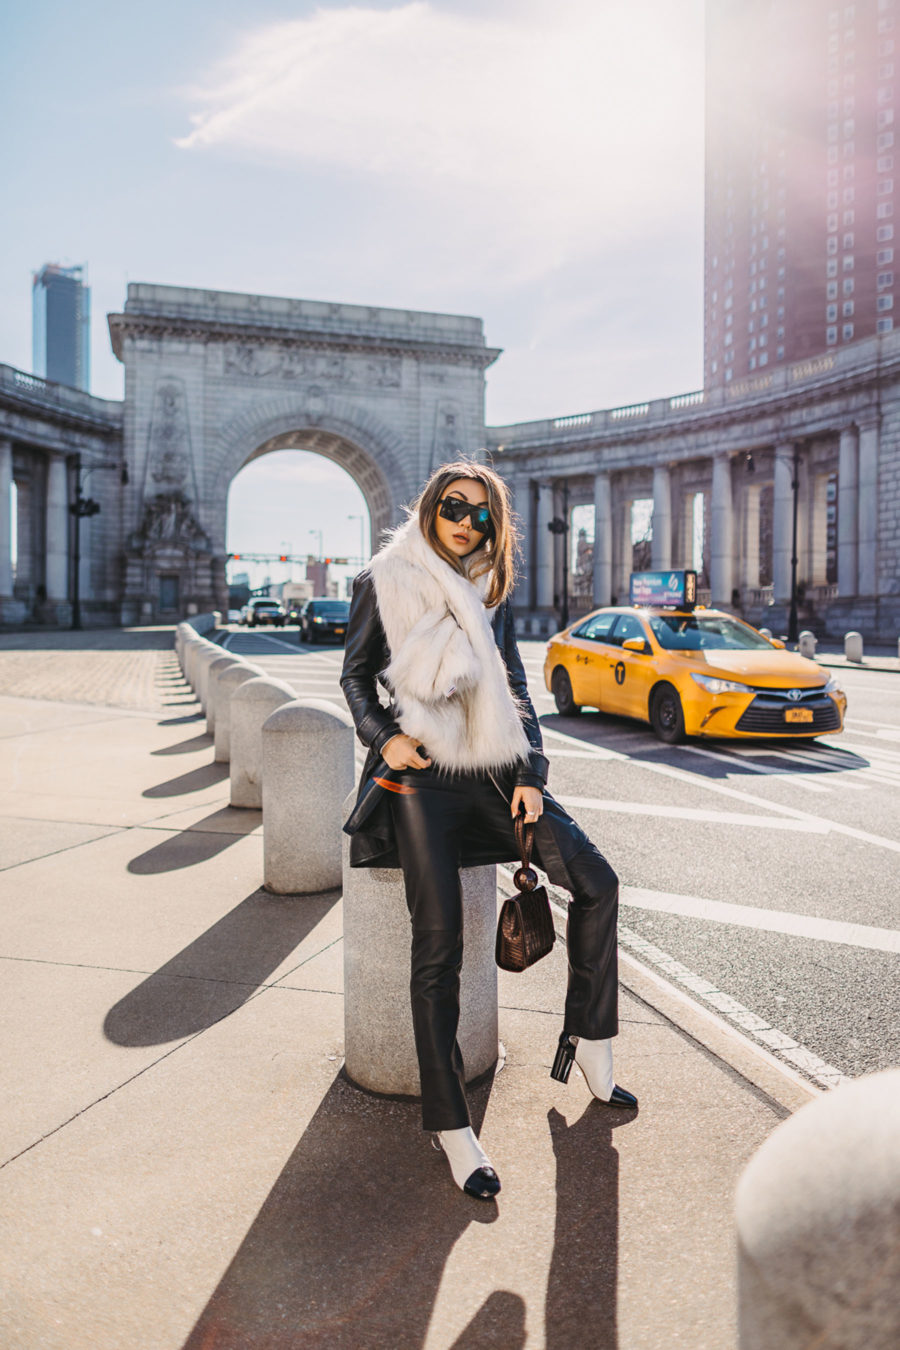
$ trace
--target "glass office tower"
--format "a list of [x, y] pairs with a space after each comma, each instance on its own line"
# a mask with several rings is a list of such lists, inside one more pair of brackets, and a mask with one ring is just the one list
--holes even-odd
[[33, 277], [33, 373], [48, 380], [88, 391], [90, 382], [90, 292], [87, 282], [87, 267], [83, 265], [66, 268], [56, 264], [45, 264]]

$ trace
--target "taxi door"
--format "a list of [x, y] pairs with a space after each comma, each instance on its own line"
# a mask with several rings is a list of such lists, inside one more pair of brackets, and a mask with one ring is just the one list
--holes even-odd
[[[643, 624], [637, 614], [620, 614], [611, 635], [615, 648], [611, 655], [609, 664], [610, 684], [608, 707], [610, 711], [647, 720], [649, 692], [654, 680], [654, 666], [652, 652]], [[647, 647], [645, 652], [625, 650], [622, 645], [628, 639], [642, 639]]]
[[569, 642], [570, 655], [566, 665], [570, 678], [575, 702], [582, 706], [596, 707], [605, 710], [607, 705], [608, 686], [611, 680], [609, 660], [612, 650], [609, 644], [609, 635], [618, 616], [613, 612], [597, 614], [581, 625], [570, 635]]

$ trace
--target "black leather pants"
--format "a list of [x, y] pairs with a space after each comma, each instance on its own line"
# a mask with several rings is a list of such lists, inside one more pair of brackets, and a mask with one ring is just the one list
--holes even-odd
[[[457, 1039], [460, 975], [463, 952], [463, 923], [459, 866], [463, 840], [466, 853], [513, 861], [518, 858], [509, 802], [488, 775], [481, 773], [445, 774], [432, 769], [404, 772], [390, 800], [412, 925], [411, 968], [411, 1002], [422, 1094], [423, 1129], [432, 1131], [461, 1128], [469, 1124], [463, 1064]], [[557, 802], [545, 792], [544, 813], [535, 831], [535, 859], [553, 881], [571, 892], [567, 926], [568, 976], [564, 1030], [589, 1039], [607, 1038], [617, 1034], [617, 960], [616, 937], [618, 886], [616, 874], [585, 834]]]

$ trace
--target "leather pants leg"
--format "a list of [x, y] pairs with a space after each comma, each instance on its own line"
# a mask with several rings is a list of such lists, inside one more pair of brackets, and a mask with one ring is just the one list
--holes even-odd
[[423, 1130], [433, 1131], [465, 1128], [470, 1122], [466, 1099], [463, 1058], [457, 1041], [460, 977], [463, 955], [462, 895], [459, 874], [459, 834], [468, 813], [468, 801], [462, 780], [443, 779], [426, 771], [410, 771], [400, 782], [401, 792], [391, 797], [391, 807], [412, 926], [410, 989], [414, 1034], [420, 1073]]

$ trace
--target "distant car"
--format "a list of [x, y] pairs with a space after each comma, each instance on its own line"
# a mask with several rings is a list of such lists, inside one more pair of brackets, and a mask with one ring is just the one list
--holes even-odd
[[659, 739], [673, 745], [688, 736], [801, 738], [841, 732], [847, 699], [834, 675], [728, 614], [708, 608], [618, 607], [598, 609], [548, 641], [543, 675], [560, 714], [572, 716], [588, 705], [606, 713], [648, 721]]
[[280, 627], [284, 626], [286, 619], [285, 610], [279, 602], [273, 599], [262, 597], [250, 601], [244, 608], [242, 622], [251, 627], [266, 625]]
[[240, 609], [232, 608], [228, 610], [227, 617], [227, 623], [240, 623], [242, 620], [242, 610]]
[[300, 613], [300, 641], [313, 644], [332, 637], [343, 643], [345, 637], [350, 607], [348, 601], [326, 597], [313, 597], [305, 603]]

